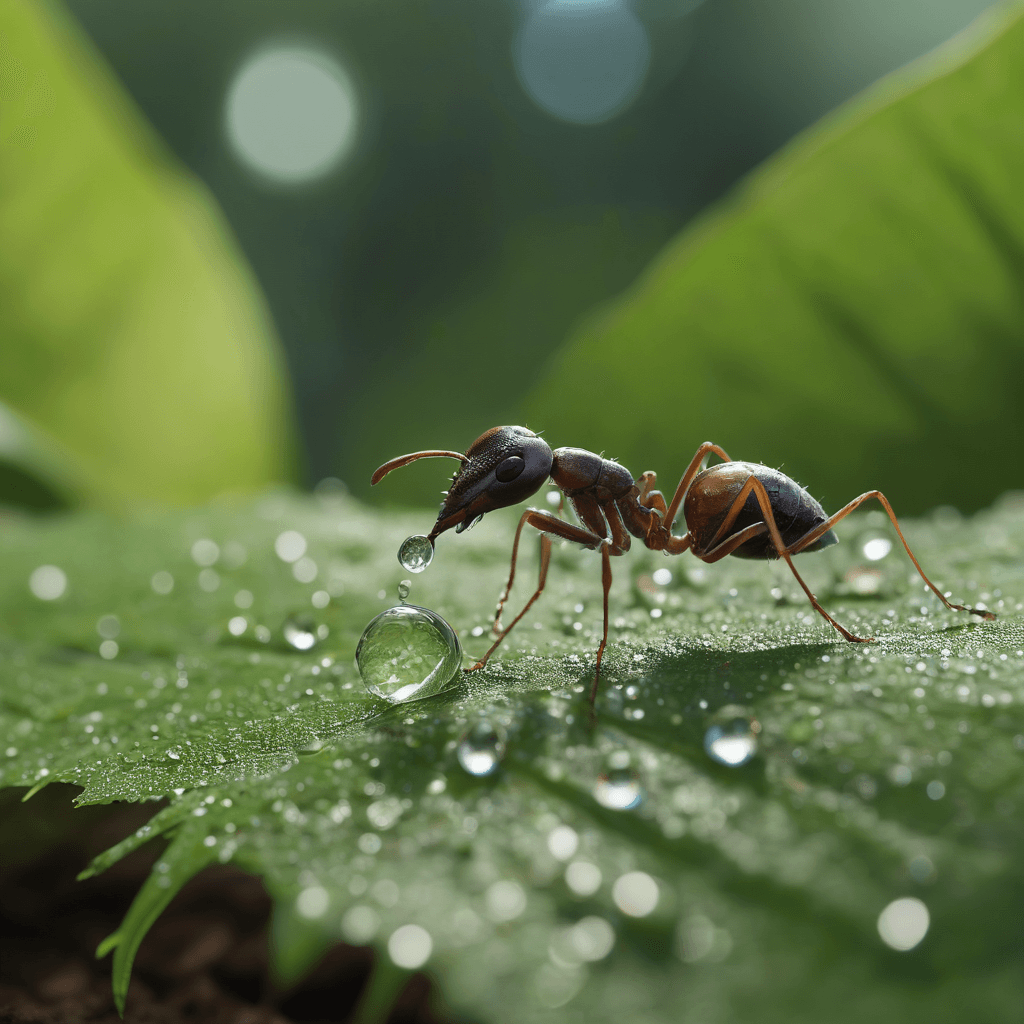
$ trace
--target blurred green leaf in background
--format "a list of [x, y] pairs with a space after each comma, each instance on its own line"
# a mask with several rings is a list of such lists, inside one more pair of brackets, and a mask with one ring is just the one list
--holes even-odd
[[1018, 4], [994, 10], [971, 30], [908, 71], [892, 76], [793, 143], [750, 178], [730, 200], [682, 233], [624, 296], [593, 316], [560, 353], [526, 406], [530, 426], [545, 429], [550, 442], [603, 449], [639, 472], [654, 468], [670, 488], [699, 442], [714, 439], [734, 457], [786, 467], [834, 508], [869, 488], [883, 489], [901, 511], [917, 512], [945, 502], [975, 510], [1024, 480], [1020, 455], [1024, 434], [1024, 23]]
[[146, 125], [75, 28], [55, 7], [24, 0], [0, 2], [0, 400], [29, 423], [51, 449], [50, 465], [42, 466], [26, 445], [1, 451], [0, 498], [44, 506], [60, 499], [49, 480], [57, 462], [74, 499], [114, 508], [135, 503], [194, 503], [225, 492], [250, 490], [291, 476], [294, 453], [289, 407], [274, 334], [261, 295], [222, 219], [200, 183], [184, 172]]

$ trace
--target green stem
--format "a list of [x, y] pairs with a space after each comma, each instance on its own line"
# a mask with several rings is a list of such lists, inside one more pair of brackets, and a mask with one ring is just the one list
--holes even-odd
[[377, 950], [371, 973], [349, 1020], [348, 1024], [385, 1024], [398, 997], [405, 987], [412, 972], [395, 965], [386, 954]]

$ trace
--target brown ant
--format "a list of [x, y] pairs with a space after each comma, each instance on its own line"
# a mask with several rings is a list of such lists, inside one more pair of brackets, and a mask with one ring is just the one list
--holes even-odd
[[[827, 613], [793, 566], [792, 555], [820, 550], [838, 542], [831, 528], [870, 498], [879, 499], [920, 576], [946, 607], [995, 620], [993, 612], [951, 603], [925, 575], [904, 537], [890, 503], [879, 490], [866, 491], [830, 518], [805, 489], [783, 473], [760, 464], [732, 461], [722, 448], [708, 441], [699, 446], [668, 504], [655, 486], [656, 473], [644, 472], [638, 481], [619, 463], [579, 448], [551, 449], [541, 437], [521, 426], [500, 426], [486, 431], [464, 453], [438, 450], [416, 452], [393, 459], [377, 469], [370, 483], [377, 484], [388, 472], [425, 457], [450, 457], [461, 461], [428, 540], [431, 548], [438, 535], [455, 526], [458, 533], [476, 524], [485, 513], [519, 503], [537, 492], [548, 478], [564, 494], [582, 526], [575, 525], [548, 511], [531, 508], [524, 512], [516, 530], [508, 582], [498, 602], [493, 628], [496, 641], [472, 668], [479, 669], [539, 597], [545, 587], [552, 546], [551, 535], [601, 551], [604, 624], [589, 701], [594, 705], [608, 632], [608, 598], [612, 577], [610, 559], [629, 550], [631, 533], [651, 549], [677, 555], [687, 551], [710, 564], [728, 555], [756, 559], [784, 559], [814, 608], [849, 642], [868, 642], [874, 638], [856, 637]], [[520, 613], [502, 630], [500, 617], [513, 585], [521, 533], [527, 524], [540, 532], [541, 546], [538, 587]], [[688, 532], [680, 536], [670, 532], [681, 506]], [[701, 471], [702, 462], [712, 453], [724, 461]]]

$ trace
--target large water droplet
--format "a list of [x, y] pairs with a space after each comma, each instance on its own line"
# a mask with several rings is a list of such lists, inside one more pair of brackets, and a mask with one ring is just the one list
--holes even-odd
[[643, 800], [643, 789], [639, 775], [630, 765], [630, 757], [627, 751], [622, 750], [613, 752], [608, 759], [608, 769], [600, 775], [594, 787], [593, 794], [598, 803], [610, 809], [623, 810], [636, 808]]
[[282, 631], [285, 639], [291, 647], [301, 651], [309, 650], [317, 643], [317, 635], [314, 624], [306, 618], [291, 618], [285, 622]]
[[487, 776], [496, 771], [506, 750], [505, 731], [484, 718], [471, 727], [461, 739], [457, 748], [457, 757], [464, 770], [475, 776]]
[[721, 764], [734, 767], [745, 764], [755, 755], [757, 748], [757, 735], [760, 731], [760, 724], [744, 709], [734, 705], [728, 705], [717, 712], [704, 737], [704, 748], [710, 757]]
[[403, 702], [428, 697], [449, 688], [461, 665], [462, 651], [458, 638], [447, 622], [434, 611], [414, 605], [400, 605], [386, 610], [374, 618], [365, 629], [356, 650], [356, 661], [364, 684], [371, 693], [393, 702]]
[[424, 535], [414, 535], [407, 538], [400, 547], [398, 554], [398, 560], [407, 571], [417, 573], [422, 572], [432, 561], [434, 551], [432, 542]]

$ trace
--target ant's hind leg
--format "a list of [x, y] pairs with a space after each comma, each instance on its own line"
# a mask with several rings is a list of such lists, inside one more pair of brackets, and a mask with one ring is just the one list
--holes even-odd
[[812, 544], [831, 528], [835, 524], [847, 516], [867, 500], [875, 498], [882, 504], [907, 554], [925, 583], [948, 609], [964, 611], [992, 621], [997, 615], [988, 611], [950, 602], [925, 574], [907, 542], [898, 523], [894, 511], [882, 492], [876, 490], [867, 492], [854, 499], [838, 512], [816, 527], [789, 548], [789, 553], [795, 554]]
[[748, 539], [764, 532], [763, 526], [767, 528], [776, 551], [786, 562], [814, 609], [834, 627], [849, 642], [870, 642], [873, 638], [860, 637], [853, 634], [839, 623], [822, 607], [793, 564], [790, 551], [783, 543], [781, 534], [775, 521], [770, 499], [762, 483], [751, 475], [740, 489], [723, 523], [732, 523], [743, 508], [750, 494], [755, 493], [764, 521], [746, 528], [705, 553], [696, 553], [705, 561], [712, 561], [732, 552], [743, 542], [739, 538]]

